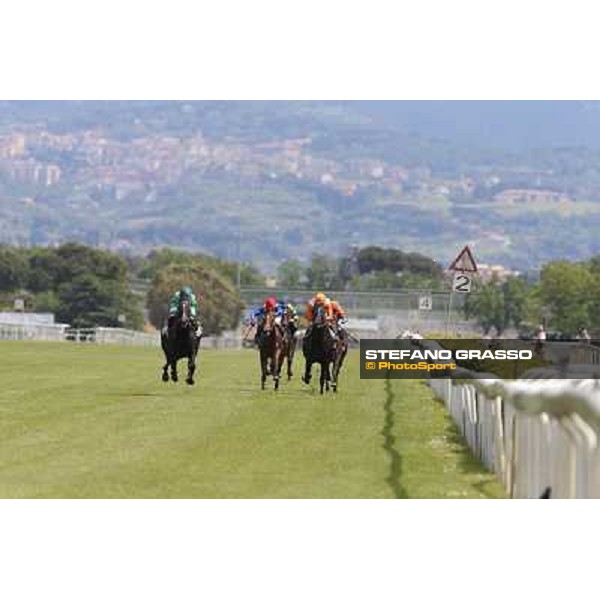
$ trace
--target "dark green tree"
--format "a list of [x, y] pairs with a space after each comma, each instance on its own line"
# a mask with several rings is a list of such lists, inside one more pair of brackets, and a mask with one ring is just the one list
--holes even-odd
[[505, 316], [504, 320], [506, 327], [511, 326], [518, 328], [526, 318], [528, 305], [528, 285], [524, 279], [516, 277], [510, 277], [501, 285], [504, 298], [504, 304]]
[[213, 269], [208, 268], [203, 263], [183, 265], [169, 265], [156, 273], [147, 297], [150, 322], [158, 328], [162, 326], [168, 314], [168, 305], [171, 295], [184, 285], [191, 285], [199, 298], [199, 315], [206, 334], [218, 334], [227, 329], [235, 328], [240, 320], [243, 303], [235, 286], [231, 281]]
[[298, 289], [304, 276], [305, 268], [303, 264], [298, 259], [288, 259], [280, 264], [277, 271], [278, 284], [282, 287], [290, 289]]
[[0, 246], [0, 291], [15, 291], [25, 286], [28, 278], [28, 264], [24, 252], [18, 249], [7, 246]]
[[593, 320], [592, 309], [594, 301], [594, 291], [598, 289], [597, 279], [586, 265], [572, 263], [565, 261], [555, 261], [545, 265], [541, 271], [538, 294], [543, 308], [550, 312], [550, 321], [552, 327], [566, 333], [575, 333], [580, 326], [588, 327]]
[[118, 317], [122, 307], [120, 302], [123, 290], [119, 289], [119, 282], [110, 282], [104, 281], [91, 273], [82, 273], [73, 278], [73, 280], [61, 284], [58, 289], [58, 295], [59, 307], [55, 315], [59, 321], [69, 323], [76, 327], [84, 327], [103, 326], [114, 327], [119, 326]]
[[469, 314], [475, 317], [478, 323], [482, 328], [485, 334], [489, 333], [493, 327], [500, 335], [507, 326], [507, 313], [505, 305], [505, 300], [501, 285], [497, 281], [493, 280], [482, 285], [478, 293], [469, 299], [468, 308]]
[[336, 261], [322, 254], [313, 254], [309, 265], [306, 270], [306, 276], [308, 284], [311, 289], [327, 290], [332, 289], [337, 275], [337, 265]]

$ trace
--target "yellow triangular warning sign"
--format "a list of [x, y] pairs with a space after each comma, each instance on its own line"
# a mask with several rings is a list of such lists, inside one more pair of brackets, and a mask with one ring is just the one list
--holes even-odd
[[459, 254], [449, 267], [449, 270], [454, 271], [468, 272], [477, 273], [477, 267], [474, 258], [470, 249], [468, 245], [463, 248]]

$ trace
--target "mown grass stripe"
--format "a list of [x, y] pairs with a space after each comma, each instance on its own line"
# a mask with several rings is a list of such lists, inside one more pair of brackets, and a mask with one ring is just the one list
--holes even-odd
[[[462, 444], [432, 451], [431, 442], [448, 433], [449, 419], [428, 389], [417, 382], [390, 381], [388, 391], [383, 381], [359, 380], [357, 353], [351, 353], [337, 393], [320, 397], [315, 386], [306, 387], [297, 378], [290, 383], [284, 381], [279, 392], [259, 389], [258, 357], [253, 350], [201, 352], [197, 386], [160, 382], [162, 358], [158, 349], [91, 345], [0, 342], [0, 497], [199, 498], [343, 498], [438, 497], [484, 497], [489, 491], [479, 485], [488, 476], [478, 467], [471, 471], [460, 466]], [[420, 415], [430, 423], [411, 417], [425, 406], [435, 413]], [[439, 478], [444, 469], [453, 476]]]

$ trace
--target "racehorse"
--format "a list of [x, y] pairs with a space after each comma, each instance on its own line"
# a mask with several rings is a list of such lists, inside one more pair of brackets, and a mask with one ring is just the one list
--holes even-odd
[[332, 375], [332, 386], [333, 392], [337, 392], [338, 380], [339, 374], [349, 347], [348, 332], [342, 327], [338, 325], [336, 328], [337, 338], [335, 346], [335, 357], [333, 362]]
[[288, 381], [293, 377], [292, 366], [296, 348], [295, 327], [293, 327], [293, 321], [288, 311], [286, 310], [282, 318], [282, 325], [287, 342], [285, 359], [287, 359], [287, 375]]
[[199, 348], [200, 341], [196, 334], [191, 312], [190, 302], [188, 298], [182, 297], [179, 302], [178, 312], [176, 316], [170, 317], [168, 322], [161, 331], [161, 345], [166, 358], [166, 362], [163, 368], [162, 379], [165, 382], [169, 381], [168, 367], [171, 369], [171, 381], [178, 382], [177, 365], [177, 360], [187, 357], [188, 363], [188, 371], [186, 382], [189, 386], [194, 384], [194, 374], [196, 367], [196, 358]]
[[336, 345], [335, 335], [328, 325], [324, 309], [323, 307], [318, 307], [315, 312], [310, 336], [303, 339], [303, 352], [306, 362], [305, 373], [302, 379], [305, 384], [310, 383], [311, 377], [311, 371], [313, 363], [319, 363], [321, 367], [320, 378], [320, 392], [322, 395], [325, 387], [328, 392], [331, 378], [330, 369], [330, 365], [335, 361]]
[[284, 359], [287, 353], [287, 339], [281, 325], [276, 322], [275, 314], [272, 312], [267, 312], [259, 326], [259, 330], [257, 340], [259, 350], [261, 369], [261, 389], [265, 390], [265, 385], [266, 379], [269, 374], [273, 376], [275, 390], [279, 388], [280, 375]]

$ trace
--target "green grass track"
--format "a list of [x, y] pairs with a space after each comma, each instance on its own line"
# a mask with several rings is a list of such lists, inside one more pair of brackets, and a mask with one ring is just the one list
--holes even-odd
[[[297, 355], [295, 379], [290, 383], [284, 380], [279, 391], [259, 389], [258, 358], [254, 350], [201, 352], [196, 386], [160, 382], [161, 353], [159, 349], [62, 343], [0, 342], [0, 498], [468, 498], [505, 497], [500, 485], [470, 457], [445, 410], [422, 382], [359, 379], [357, 352], [351, 352], [337, 394], [319, 395], [314, 386], [304, 386], [299, 379], [302, 360]], [[186, 365], [180, 362], [180, 375]]]

